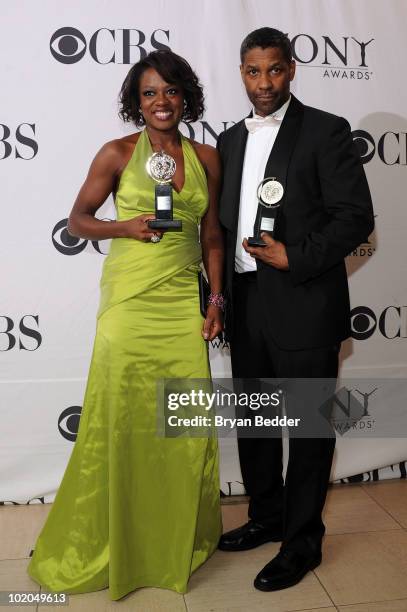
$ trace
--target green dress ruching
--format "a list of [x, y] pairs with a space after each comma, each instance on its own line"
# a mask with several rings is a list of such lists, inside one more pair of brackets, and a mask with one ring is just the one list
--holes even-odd
[[[168, 232], [158, 244], [123, 238], [112, 239], [109, 255], [105, 259], [101, 281], [101, 296], [94, 347], [78, 434], [66, 471], [45, 525], [37, 541], [29, 569], [30, 576], [48, 590], [56, 592], [83, 593], [108, 587], [111, 599], [118, 599], [138, 587], [162, 587], [185, 593], [190, 575], [215, 551], [221, 532], [217, 441], [215, 437], [199, 438], [166, 438], [157, 436], [156, 381], [165, 378], [209, 378], [208, 347], [201, 334], [203, 320], [200, 313], [197, 274], [201, 260], [198, 226], [208, 207], [208, 191], [205, 173], [190, 142], [181, 135], [186, 181], [180, 193], [173, 190], [174, 216], [183, 222], [183, 232]], [[145, 170], [146, 161], [152, 152], [148, 134], [144, 129], [121, 176], [115, 200], [118, 220], [129, 219], [141, 214], [154, 212], [154, 183]]]

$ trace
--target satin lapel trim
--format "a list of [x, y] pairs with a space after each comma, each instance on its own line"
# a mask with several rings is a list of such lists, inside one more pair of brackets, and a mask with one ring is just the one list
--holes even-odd
[[227, 205], [223, 207], [220, 216], [222, 224], [232, 232], [237, 228], [239, 213], [242, 176], [243, 166], [248, 133], [244, 121], [242, 121], [233, 140], [233, 148], [229, 153], [227, 176], [224, 177], [225, 181]]

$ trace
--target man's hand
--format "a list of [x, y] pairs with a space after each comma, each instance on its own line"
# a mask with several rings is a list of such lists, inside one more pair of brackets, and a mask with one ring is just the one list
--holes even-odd
[[289, 270], [289, 264], [286, 249], [284, 244], [278, 241], [276, 241], [266, 232], [261, 233], [261, 237], [266, 244], [264, 247], [249, 247], [246, 237], [243, 241], [243, 246], [246, 252], [252, 256], [280, 270]]

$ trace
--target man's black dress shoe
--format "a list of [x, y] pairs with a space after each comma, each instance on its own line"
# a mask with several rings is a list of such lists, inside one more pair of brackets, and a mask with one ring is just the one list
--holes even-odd
[[302, 580], [303, 577], [311, 570], [317, 567], [321, 562], [321, 554], [320, 552], [311, 556], [306, 556], [294, 551], [280, 551], [276, 557], [265, 566], [257, 576], [254, 582], [254, 587], [262, 591], [275, 591], [293, 586]]
[[274, 542], [283, 541], [282, 530], [273, 530], [251, 520], [249, 522], [238, 528], [228, 532], [221, 536], [218, 546], [219, 549], [225, 551], [239, 551], [248, 550], [259, 546], [265, 543], [273, 541]]

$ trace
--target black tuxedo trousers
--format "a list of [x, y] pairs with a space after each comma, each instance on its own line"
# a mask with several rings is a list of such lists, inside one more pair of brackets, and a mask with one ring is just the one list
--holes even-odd
[[[294, 436], [289, 438], [289, 456], [285, 484], [283, 480], [283, 449], [281, 437], [263, 438], [239, 438], [238, 442], [241, 470], [246, 491], [250, 497], [249, 518], [284, 533], [283, 548], [296, 550], [307, 555], [319, 551], [325, 530], [321, 515], [326, 496], [335, 444], [335, 437], [319, 438], [303, 438]], [[233, 283], [234, 309], [234, 323], [231, 338], [232, 371], [234, 378], [337, 378], [339, 345], [315, 349], [289, 351], [280, 349], [265, 330], [265, 316], [262, 296], [258, 284], [257, 272], [235, 274]]]

